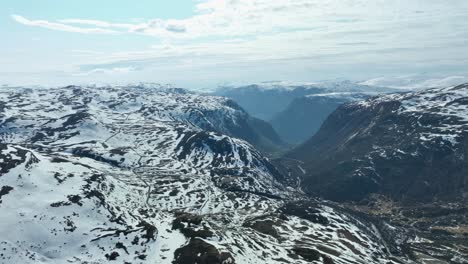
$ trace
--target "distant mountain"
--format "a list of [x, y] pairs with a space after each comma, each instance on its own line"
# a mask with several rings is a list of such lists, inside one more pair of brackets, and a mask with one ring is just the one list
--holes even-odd
[[446, 76], [442, 77], [438, 76], [434, 76], [426, 74], [415, 74], [411, 75], [402, 76], [386, 77], [380, 77], [367, 80], [359, 83], [359, 84], [363, 85], [385, 87], [400, 89], [405, 90], [414, 90], [432, 88], [442, 88], [446, 87], [459, 85], [468, 82], [468, 77], [462, 76]]
[[339, 94], [333, 93], [329, 93], [325, 94], [316, 94], [308, 95], [294, 99], [285, 110], [275, 115], [270, 122], [273, 127], [283, 140], [292, 144], [299, 144], [305, 141], [315, 134], [327, 117], [339, 106], [344, 103], [357, 100], [362, 100], [369, 97], [369, 95], [360, 93], [343, 93]]
[[235, 101], [251, 115], [270, 122], [281, 138], [291, 144], [296, 144], [301, 143], [312, 136], [320, 126], [325, 118], [342, 103], [365, 98], [372, 95], [398, 91], [394, 89], [372, 86], [361, 85], [348, 81], [341, 81], [337, 82], [330, 82], [303, 84], [272, 83], [259, 85], [252, 85], [240, 87], [219, 88], [214, 94], [227, 97]]
[[255, 117], [265, 120], [269, 120], [284, 109], [295, 99], [311, 93], [308, 86], [298, 86], [290, 87], [280, 86], [250, 85], [249, 86], [237, 87], [220, 87], [214, 94], [219, 96], [223, 96], [232, 99], [250, 114]]
[[417, 201], [424, 202], [442, 200], [456, 201], [468, 197], [468, 116], [468, 84], [447, 88], [439, 88], [407, 93], [386, 95], [343, 105], [330, 115], [316, 135], [302, 145], [293, 150], [287, 156], [305, 162], [301, 165], [304, 169], [303, 186], [306, 191], [337, 201], [362, 200], [372, 193], [379, 193], [400, 201]]

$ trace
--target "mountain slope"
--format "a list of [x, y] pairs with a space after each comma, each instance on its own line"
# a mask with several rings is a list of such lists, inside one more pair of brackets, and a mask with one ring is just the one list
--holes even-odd
[[273, 127], [285, 141], [294, 144], [299, 144], [304, 142], [317, 132], [324, 120], [339, 106], [344, 103], [352, 101], [364, 99], [368, 97], [366, 94], [357, 93], [347, 94], [336, 94], [331, 93], [327, 94], [319, 94], [309, 95], [294, 99], [285, 110], [275, 115], [273, 119], [270, 122]]
[[281, 138], [289, 144], [298, 144], [303, 142], [312, 136], [320, 126], [325, 118], [342, 103], [365, 98], [365, 97], [395, 91], [395, 89], [384, 88], [371, 86], [361, 85], [348, 81], [342, 81], [338, 82], [329, 82], [295, 85], [280, 83], [265, 84], [231, 88], [220, 88], [214, 94], [227, 97], [235, 101], [251, 115], [270, 122]]
[[334, 200], [359, 200], [374, 192], [385, 194], [395, 199], [411, 201], [452, 200], [462, 199], [468, 192], [468, 164], [467, 160], [468, 132], [468, 84], [455, 87], [427, 90], [420, 92], [399, 94], [377, 97], [365, 101], [352, 103], [341, 106], [327, 119], [317, 134], [308, 141], [290, 153], [289, 157], [303, 160], [306, 173], [303, 184], [306, 190]]
[[280, 112], [284, 109], [295, 99], [306, 95], [310, 93], [309, 89], [306, 87], [293, 87], [293, 88], [281, 86], [267, 87], [260, 85], [250, 85], [246, 86], [233, 88], [227, 87], [219, 88], [214, 94], [219, 96], [223, 96], [232, 99], [237, 103], [251, 115], [264, 120], [269, 120], [274, 117], [274, 115]]
[[390, 252], [386, 248], [391, 245], [368, 219], [355, 215], [333, 204], [305, 198], [298, 189], [285, 184], [286, 178], [258, 151], [248, 142], [210, 130], [229, 131], [230, 124], [240, 122], [238, 110], [225, 106], [226, 99], [189, 94], [180, 91], [155, 89], [146, 87], [73, 87], [54, 89], [1, 89], [0, 94], [0, 160], [2, 165], [0, 172], [0, 243], [2, 250], [0, 263], [101, 263], [113, 261], [119, 263], [268, 263], [406, 263], [407, 257], [403, 251]]

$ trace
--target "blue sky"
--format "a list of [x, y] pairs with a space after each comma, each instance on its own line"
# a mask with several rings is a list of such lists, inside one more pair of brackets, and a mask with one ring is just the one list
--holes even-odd
[[171, 18], [182, 19], [194, 15], [195, 2], [191, 0], [156, 1], [152, 0], [139, 0], [138, 2], [125, 0], [101, 0], [97, 1], [87, 0], [69, 0], [65, 1], [53, 0], [19, 0], [9, 1], [2, 1], [2, 12], [7, 15], [19, 13], [27, 17], [41, 16], [48, 19], [55, 20], [62, 19], [65, 17], [72, 17], [111, 21], [117, 22], [134, 18], [145, 19], [151, 19], [156, 17], [167, 19]]
[[0, 4], [0, 30], [2, 37], [0, 44], [0, 83], [56, 85], [92, 83], [124, 83], [141, 81], [167, 83], [190, 88], [209, 88], [225, 83], [244, 83], [277, 80], [302, 82], [336, 78], [363, 80], [379, 77], [422, 73], [435, 76], [468, 75], [468, 1], [464, 0], [281, 0], [226, 0], [116, 1], [102, 0], [98, 1], [18, 0], [2, 0]]

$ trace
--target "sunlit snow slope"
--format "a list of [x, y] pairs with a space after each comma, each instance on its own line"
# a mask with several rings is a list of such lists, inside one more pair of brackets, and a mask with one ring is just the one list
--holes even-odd
[[70, 87], [55, 89], [1, 88], [0, 96], [0, 263], [106, 263], [110, 261], [123, 263], [396, 263], [379, 233], [373, 225], [330, 204], [304, 198], [297, 186], [287, 186], [285, 177], [248, 142], [227, 135], [245, 118], [245, 113], [223, 98], [197, 95], [180, 90], [145, 87]]

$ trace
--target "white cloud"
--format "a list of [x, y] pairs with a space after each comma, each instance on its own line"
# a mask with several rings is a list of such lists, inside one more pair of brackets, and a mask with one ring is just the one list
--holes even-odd
[[86, 76], [98, 74], [123, 74], [132, 72], [136, 70], [134, 67], [116, 67], [112, 68], [96, 68], [89, 71], [85, 72], [74, 73], [73, 76]]
[[137, 34], [154, 38], [156, 44], [146, 50], [137, 50], [127, 47], [122, 51], [122, 44], [117, 41], [108, 43], [109, 49], [74, 53], [80, 61], [75, 63], [85, 75], [116, 72], [121, 68], [135, 69], [131, 74], [139, 74], [147, 70], [151, 76], [157, 71], [178, 72], [189, 69], [197, 69], [196, 73], [214, 78], [223, 78], [212, 74], [223, 67], [228, 78], [249, 78], [253, 68], [260, 72], [260, 67], [265, 68], [264, 76], [275, 76], [288, 73], [291, 79], [300, 75], [295, 72], [301, 72], [301, 77], [326, 75], [332, 73], [343, 76], [367, 76], [366, 79], [386, 73], [422, 72], [428, 70], [450, 72], [454, 69], [460, 74], [468, 68], [468, 32], [465, 18], [468, 11], [468, 0], [415, 0], [408, 1], [398, 0], [203, 0], [196, 3], [195, 15], [184, 19], [162, 19], [156, 18], [145, 21], [133, 20], [115, 22], [77, 18], [54, 21], [32, 20], [16, 15], [12, 17], [19, 23], [57, 30], [84, 33], [100, 33]]
[[468, 82], [468, 77], [462, 76], [448, 76], [436, 77], [432, 75], [422, 74], [415, 74], [411, 75], [395, 76], [380, 77], [371, 79], [360, 83], [360, 84], [374, 86], [388, 87], [392, 88], [414, 90], [414, 89], [437, 88], [454, 86]]
[[114, 28], [129, 29], [135, 26], [132, 24], [128, 24], [112, 23], [104, 21], [96, 20], [76, 19], [63, 19], [58, 21], [59, 22], [65, 24], [73, 24], [86, 25], [95, 26], [101, 28]]
[[12, 15], [12, 18], [19, 23], [20, 23], [27, 26], [35, 26], [49, 29], [53, 30], [69, 32], [80, 33], [98, 33], [102, 34], [117, 33], [116, 31], [108, 30], [109, 29], [95, 28], [86, 28], [76, 27], [60, 23], [56, 23], [43, 20], [30, 20], [19, 15]]
[[[137, 23], [131, 21], [123, 23], [114, 23], [106, 21], [83, 19], [63, 19], [56, 22], [41, 20], [32, 21], [20, 16], [14, 15], [15, 20], [25, 25], [45, 27], [49, 29], [84, 33], [106, 33], [113, 32], [141, 34], [168, 39], [187, 39], [211, 37], [236, 38], [246, 36], [269, 34], [281, 32], [310, 30], [316, 33], [324, 33], [351, 34], [366, 36], [366, 32], [382, 32], [393, 35], [398, 35], [400, 29], [412, 29], [416, 31], [431, 30], [448, 30], [444, 33], [449, 34], [448, 26], [463, 18], [468, 11], [468, 3], [464, 0], [452, 0], [448, 5], [446, 1], [438, 0], [414, 0], [410, 1], [388, 0], [243, 0], [203, 0], [196, 5], [195, 15], [185, 19], [161, 19], [157, 18]], [[350, 43], [361, 40], [353, 39]], [[95, 26], [90, 28], [84, 26]]]

